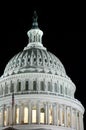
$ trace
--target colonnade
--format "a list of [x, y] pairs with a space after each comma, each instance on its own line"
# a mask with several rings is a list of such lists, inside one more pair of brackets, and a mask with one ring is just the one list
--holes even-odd
[[36, 102], [29, 101], [28, 103], [24, 103], [16, 104], [12, 107], [13, 106], [5, 106], [1, 108], [0, 106], [0, 125], [3, 126], [13, 125], [22, 124], [43, 124], [59, 126], [73, 128], [77, 130], [83, 130], [83, 116], [81, 112], [77, 110], [72, 107], [64, 105], [65, 104], [51, 103], [48, 102], [42, 103], [39, 101], [35, 103]]

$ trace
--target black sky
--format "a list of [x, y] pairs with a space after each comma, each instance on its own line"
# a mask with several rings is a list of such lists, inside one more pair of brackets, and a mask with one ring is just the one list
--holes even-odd
[[[55, 4], [41, 2], [38, 3], [33, 1], [33, 3], [26, 3], [20, 2], [22, 3], [16, 3], [14, 2], [9, 5], [4, 5], [1, 15], [1, 22], [0, 26], [1, 30], [0, 43], [1, 47], [0, 48], [0, 75], [2, 75], [6, 64], [12, 57], [20, 51], [24, 50], [23, 49], [28, 43], [27, 30], [31, 29], [32, 23], [32, 19], [33, 11], [36, 10], [38, 15], [38, 18], [39, 28], [43, 30], [44, 33], [43, 38], [43, 45], [48, 48], [46, 49], [49, 51], [55, 54], [61, 61], [64, 65], [65, 68], [68, 75], [76, 85], [76, 92], [75, 97], [81, 101], [81, 102], [84, 106], [86, 108], [86, 57], [86, 49], [85, 45], [86, 43], [86, 39], [85, 24], [85, 18], [84, 14], [85, 13], [81, 13], [81, 8], [80, 10], [72, 8], [71, 9], [60, 6]], [[72, 32], [67, 32], [70, 31]], [[79, 32], [74, 32], [77, 31]], [[86, 123], [86, 118], [85, 121]]]

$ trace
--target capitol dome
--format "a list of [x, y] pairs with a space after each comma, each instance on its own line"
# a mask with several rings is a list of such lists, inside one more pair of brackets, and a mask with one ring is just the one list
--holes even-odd
[[29, 38], [29, 42], [27, 46], [24, 48], [22, 52], [20, 52], [11, 59], [6, 66], [3, 74], [0, 78], [0, 130], [14, 129], [17, 130], [39, 130], [37, 129], [44, 130], [42, 129], [51, 130], [84, 130], [83, 121], [84, 108], [80, 101], [76, 99], [75, 99], [74, 95], [76, 90], [76, 86], [75, 85], [72, 81], [67, 75], [64, 67], [60, 60], [53, 54], [52, 53], [47, 51], [47, 48], [43, 46], [42, 41], [43, 32], [39, 29], [37, 19], [37, 15], [35, 11], [34, 13], [32, 27], [27, 33]]
[[[39, 48], [39, 47], [35, 45], [35, 47], [33, 46], [29, 47], [29, 45], [27, 46], [30, 48], [25, 48], [25, 50], [22, 50], [24, 51], [19, 53], [11, 59], [7, 65], [4, 72], [4, 76], [7, 76], [19, 73], [24, 73], [33, 72], [48, 73], [57, 75], [61, 76], [66, 77], [66, 73], [64, 68], [62, 64], [58, 58], [53, 54], [49, 52], [45, 49], [43, 47]], [[35, 44], [37, 44], [36, 42]]]

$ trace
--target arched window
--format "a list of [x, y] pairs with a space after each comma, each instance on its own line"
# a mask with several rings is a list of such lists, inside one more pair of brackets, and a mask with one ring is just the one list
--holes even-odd
[[17, 90], [18, 92], [21, 91], [21, 82], [18, 82]]
[[40, 86], [40, 90], [43, 91], [44, 91], [44, 83], [45, 82], [41, 81]]
[[40, 123], [44, 124], [44, 120], [45, 110], [46, 109], [42, 108], [40, 110]]
[[24, 123], [28, 123], [28, 107], [24, 107]]
[[37, 117], [36, 112], [36, 106], [33, 106], [32, 109], [32, 123], [36, 123], [36, 115]]
[[37, 90], [36, 86], [37, 88], [36, 84], [36, 81], [33, 81], [33, 90], [36, 91]]
[[27, 80], [25, 83], [25, 89], [26, 91], [29, 90], [29, 82]]
[[19, 106], [18, 108], [16, 104], [16, 124], [19, 124]]

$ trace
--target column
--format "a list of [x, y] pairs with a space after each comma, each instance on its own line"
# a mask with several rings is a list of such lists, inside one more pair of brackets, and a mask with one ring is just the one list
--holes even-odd
[[11, 104], [9, 110], [10, 116], [10, 120], [9, 121], [11, 126], [12, 124], [12, 106]]
[[64, 122], [64, 126], [67, 127], [67, 109], [65, 104], [64, 106], [64, 119], [65, 117]]
[[4, 114], [3, 116], [4, 112], [3, 113], [4, 109], [2, 108], [1, 107], [1, 111], [2, 119], [1, 117], [2, 121], [1, 125], [3, 128], [4, 124]]
[[45, 124], [47, 124], [47, 104], [45, 102], [44, 106], [45, 110], [45, 120], [44, 118], [45, 122], [44, 120]]
[[32, 108], [31, 104], [32, 105], [30, 100], [28, 105], [30, 106], [28, 106], [29, 108], [28, 114], [29, 118], [28, 116], [29, 122], [30, 125], [31, 123], [31, 119], [32, 121], [31, 117], [32, 113], [31, 108]]
[[20, 103], [18, 107], [19, 107], [19, 124], [21, 124], [22, 118], [22, 107]]
[[73, 111], [71, 106], [71, 116], [70, 114], [71, 118], [70, 116], [71, 120], [70, 118], [71, 122], [71, 128], [73, 128]]
[[77, 121], [77, 109], [76, 112], [76, 130], [78, 130]]
[[82, 124], [82, 129], [80, 130], [84, 130], [84, 123], [83, 118], [83, 114], [81, 114], [81, 118], [82, 122], [81, 120]]
[[62, 105], [60, 105], [60, 124], [62, 127]]
[[77, 130], [79, 130], [79, 124], [78, 120], [79, 118], [79, 114], [77, 110]]
[[58, 127], [58, 104], [56, 104], [56, 124]]
[[15, 124], [15, 120], [16, 116], [15, 118], [16, 107], [14, 103], [13, 112], [13, 124]]
[[52, 104], [52, 125], [55, 125], [55, 104]]
[[37, 106], [36, 110], [37, 114], [36, 116], [37, 124], [40, 124], [40, 101], [38, 101], [36, 105]]
[[47, 123], [49, 126], [49, 103], [47, 103]]
[[79, 129], [82, 130], [81, 125], [81, 112], [79, 112]]
[[6, 126], [8, 126], [8, 106], [6, 109]]

